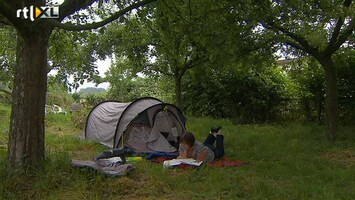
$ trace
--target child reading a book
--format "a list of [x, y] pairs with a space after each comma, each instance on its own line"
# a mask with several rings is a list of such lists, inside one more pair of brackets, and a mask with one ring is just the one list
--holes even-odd
[[[179, 148], [179, 157], [177, 158], [191, 158], [205, 162], [209, 162], [223, 157], [225, 153], [224, 152], [224, 137], [222, 133], [221, 132], [221, 127], [217, 127], [219, 128], [212, 128], [211, 131], [206, 139], [203, 144], [202, 142], [196, 141], [195, 140], [194, 134], [190, 132], [186, 132], [182, 137], [180, 141], [181, 142]], [[216, 146], [214, 146], [215, 141], [216, 142]]]

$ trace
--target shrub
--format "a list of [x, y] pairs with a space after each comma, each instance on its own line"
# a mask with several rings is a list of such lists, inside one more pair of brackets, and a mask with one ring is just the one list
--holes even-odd
[[80, 129], [84, 129], [85, 128], [86, 120], [87, 117], [89, 113], [89, 110], [87, 109], [81, 109], [80, 111], [74, 112], [73, 113], [71, 118], [73, 123], [75, 126], [76, 127]]

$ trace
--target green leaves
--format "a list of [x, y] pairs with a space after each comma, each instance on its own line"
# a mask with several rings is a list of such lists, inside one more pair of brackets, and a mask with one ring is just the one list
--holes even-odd
[[231, 118], [234, 122], [243, 123], [258, 123], [274, 121], [280, 117], [279, 113], [282, 108], [279, 106], [282, 100], [289, 97], [287, 85], [285, 83], [287, 79], [279, 68], [270, 65], [266, 62], [258, 63], [246, 62], [243, 64], [237, 64], [231, 65], [227, 68], [217, 68], [213, 69], [209, 68], [200, 69], [191, 71], [186, 78], [184, 98], [185, 104], [185, 109], [195, 115], [210, 116], [217, 118]]
[[[64, 80], [69, 80], [68, 79], [70, 75], [73, 75], [74, 83], [70, 86], [73, 88], [78, 88], [78, 83], [83, 83], [84, 79], [94, 80], [97, 79], [98, 73], [96, 69], [95, 63], [97, 56], [95, 49], [96, 43], [96, 33], [90, 32], [69, 32], [61, 30], [57, 30], [52, 34], [51, 41], [51, 45], [49, 49], [49, 59], [50, 57], [49, 68], [51, 70], [57, 70], [57, 76]], [[67, 81], [65, 81], [69, 84], [71, 84]]]

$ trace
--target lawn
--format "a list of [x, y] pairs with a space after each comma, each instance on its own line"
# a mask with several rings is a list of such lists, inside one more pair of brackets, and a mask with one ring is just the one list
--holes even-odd
[[46, 154], [45, 167], [34, 174], [26, 172], [19, 172], [15, 174], [6, 173], [5, 163], [7, 147], [6, 148], [10, 111], [9, 106], [0, 104], [0, 199], [150, 199], [317, 199], [352, 199], [355, 195], [355, 127], [339, 127], [339, 140], [333, 144], [326, 142], [324, 135], [325, 127], [313, 124], [236, 125], [226, 120], [188, 117], [187, 128], [196, 134], [198, 140], [203, 140], [212, 125], [221, 125], [224, 130], [226, 153], [230, 159], [237, 159], [251, 163], [247, 166], [218, 168], [206, 166], [196, 169], [163, 169], [161, 164], [152, 163], [144, 160], [135, 164], [136, 170], [128, 176], [119, 178], [110, 178], [86, 169], [75, 169], [70, 166], [70, 159], [91, 159], [107, 148], [93, 142], [83, 141], [78, 138], [82, 130], [75, 128], [70, 115], [47, 115], [46, 124]]

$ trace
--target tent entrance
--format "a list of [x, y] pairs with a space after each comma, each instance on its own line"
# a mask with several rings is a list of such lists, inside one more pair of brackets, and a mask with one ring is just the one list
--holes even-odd
[[122, 141], [123, 145], [133, 149], [137, 152], [176, 152], [178, 148], [179, 139], [183, 132], [183, 128], [173, 114], [173, 113], [163, 110], [157, 112], [156, 114], [152, 115], [154, 119], [149, 120], [149, 108], [143, 112], [135, 119], [128, 126], [123, 135]]

